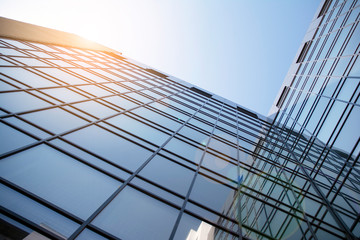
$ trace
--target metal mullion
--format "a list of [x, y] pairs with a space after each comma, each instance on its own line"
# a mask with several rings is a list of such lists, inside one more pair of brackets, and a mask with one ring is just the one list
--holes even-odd
[[[148, 159], [134, 172], [104, 203], [81, 225], [69, 238], [69, 240], [72, 240], [80, 234], [90, 222], [94, 220], [97, 215], [107, 206], [109, 205], [111, 201], [115, 199], [115, 198], [127, 185], [131, 185], [130, 181], [135, 178], [138, 174], [159, 152], [185, 125], [192, 117], [191, 117], [181, 125], [178, 130], [171, 135]], [[207, 103], [205, 101], [202, 106], [199, 109]], [[199, 111], [197, 111], [191, 116], [193, 116]]]
[[[284, 144], [288, 150], [295, 160], [299, 163], [299, 167], [301, 170], [305, 175], [308, 181], [317, 193], [318, 195], [322, 200], [326, 207], [337, 223], [341, 229], [343, 229], [346, 236], [350, 239], [355, 239], [354, 235], [353, 234], [348, 228], [343, 221], [338, 215], [336, 211], [333, 208], [330, 203], [324, 195], [317, 185], [313, 180], [302, 164], [292, 151], [289, 149], [288, 144], [284, 141], [282, 136], [278, 133], [279, 138], [283, 140]], [[277, 132], [276, 128], [275, 129]]]
[[[122, 114], [135, 109], [145, 106], [154, 102], [160, 101], [166, 97], [151, 102], [142, 104], [124, 111], [118, 112], [109, 116], [99, 119], [96, 120], [76, 128], [66, 131], [62, 133], [56, 134], [52, 136], [45, 139], [43, 139], [38, 142], [31, 144], [29, 144], [20, 148], [8, 152], [0, 155], [0, 160], [4, 158], [14, 154], [38, 145], [45, 142], [50, 141], [59, 137], [73, 132], [84, 128], [95, 124], [106, 120], [111, 118]], [[186, 90], [183, 90], [173, 95], [179, 94]]]

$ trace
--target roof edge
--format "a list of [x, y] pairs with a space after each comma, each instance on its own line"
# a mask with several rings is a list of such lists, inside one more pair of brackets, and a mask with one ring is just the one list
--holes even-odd
[[115, 52], [116, 54], [122, 54], [114, 50], [74, 34], [62, 31], [44, 27], [19, 21], [3, 17], [0, 17], [0, 37], [11, 39], [21, 40], [40, 43], [47, 44], [51, 44], [68, 47], [72, 47], [85, 49], [105, 51]]

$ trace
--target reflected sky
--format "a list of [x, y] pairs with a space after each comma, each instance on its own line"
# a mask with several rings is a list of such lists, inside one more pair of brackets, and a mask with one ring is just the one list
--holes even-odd
[[115, 49], [136, 60], [206, 89], [253, 110], [266, 115], [274, 99], [319, 4], [321, 0], [300, 0], [296, 1], [280, 0], [273, 1], [265, 0], [250, 1], [240, 0], [199, 0], [195, 1], [187, 0], [176, 1], [162, 0], [105, 0], [101, 1], [89, 0], [72, 1], [68, 0], [55, 1], [41, 0], [28, 1], [22, 0], [1, 0], [0, 5], [0, 15], [6, 17], [39, 25], [75, 33]]

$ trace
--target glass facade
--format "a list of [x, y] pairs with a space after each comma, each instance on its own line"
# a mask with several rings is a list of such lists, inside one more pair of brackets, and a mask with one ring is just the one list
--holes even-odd
[[281, 96], [276, 102], [277, 112], [270, 118], [262, 116], [190, 84], [144, 66], [115, 52], [0, 37], [0, 233], [12, 239], [21, 239], [39, 234], [51, 239], [306, 239], [355, 239], [360, 236], [360, 181], [359, 154], [360, 118], [359, 1], [324, 1], [313, 21], [317, 23], [313, 36], [305, 41], [293, 65], [296, 70], [289, 83], [284, 84]]

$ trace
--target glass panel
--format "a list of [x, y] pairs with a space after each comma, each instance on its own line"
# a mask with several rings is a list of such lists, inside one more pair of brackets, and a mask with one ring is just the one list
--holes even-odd
[[236, 145], [229, 145], [229, 143], [225, 143], [213, 137], [210, 141], [208, 147], [213, 149], [221, 153], [231, 157], [235, 159], [237, 158], [236, 149]]
[[72, 102], [84, 100], [87, 98], [73, 91], [66, 88], [54, 88], [52, 89], [46, 89], [41, 91], [52, 96], [62, 101], [67, 103]]
[[0, 48], [0, 53], [5, 54], [3, 55], [14, 56], [28, 56], [14, 49], [4, 48]]
[[24, 121], [17, 117], [8, 117], [3, 121], [11, 124], [21, 129], [25, 130], [31, 134], [41, 139], [45, 139], [46, 138], [51, 137], [51, 135], [42, 130]]
[[95, 101], [87, 101], [85, 102], [77, 103], [73, 105], [73, 106], [82, 110], [98, 118], [102, 118], [110, 116], [116, 113], [116, 111], [105, 106]]
[[23, 115], [22, 117], [54, 133], [61, 133], [67, 130], [68, 131], [84, 125], [88, 122], [77, 117], [76, 116], [58, 108], [54, 108], [46, 110], [35, 112]]
[[83, 164], [52, 148], [45, 145], [41, 145], [0, 160], [0, 175], [4, 178], [37, 195], [84, 219], [88, 218], [115, 190], [119, 186], [119, 182]]
[[136, 177], [131, 180], [131, 182], [132, 186], [136, 186], [146, 190], [149, 194], [153, 194], [153, 195], [163, 199], [166, 199], [166, 201], [170, 202], [178, 206], [180, 209], [184, 202], [184, 197], [182, 198], [175, 195], [159, 187], [148, 182], [137, 177]]
[[164, 148], [182, 157], [192, 161], [196, 163], [198, 163], [202, 155], [203, 151], [203, 149], [200, 149], [193, 146], [183, 141], [179, 140], [175, 138], [172, 138], [169, 143], [166, 144]]
[[[354, 146], [360, 135], [360, 107], [356, 106], [352, 109], [352, 110], [341, 131], [334, 144], [333, 148], [339, 149], [338, 150], [338, 151], [343, 153], [344, 154], [349, 154]], [[358, 153], [355, 152], [353, 155], [354, 159]], [[359, 103], [360, 102], [358, 99], [357, 103]]]
[[232, 189], [226, 186], [206, 177], [199, 174], [196, 179], [194, 186], [191, 192], [190, 199], [191, 199], [212, 209], [220, 213], [227, 210], [227, 201], [229, 200], [231, 201], [235, 196], [235, 191]]
[[171, 135], [168, 135], [142, 123], [130, 117], [123, 114], [122, 115], [111, 118], [106, 121], [122, 129], [138, 136], [155, 144], [159, 146], [163, 144], [169, 137]]
[[[354, 79], [348, 78], [345, 81], [345, 82], [341, 89], [337, 98], [349, 102], [351, 98], [354, 93], [354, 92], [357, 88], [357, 86], [359, 83], [359, 81]], [[355, 97], [358, 95], [356, 94], [353, 96]]]
[[172, 130], [175, 131], [181, 126], [179, 123], [171, 119], [146, 108], [139, 108], [132, 111], [134, 113], [158, 124], [162, 126]]
[[76, 73], [80, 75], [89, 79], [94, 82], [107, 82], [107, 80], [103, 78], [92, 73], [89, 72], [91, 72], [90, 70], [88, 71], [81, 69], [71, 69], [71, 71]]
[[33, 142], [36, 140], [32, 138], [11, 127], [0, 122], [0, 139], [2, 140], [0, 146], [0, 154], [6, 153], [7, 152], [18, 148], [22, 146], [24, 146]]
[[321, 141], [326, 144], [328, 141], [330, 136], [332, 135], [337, 123], [338, 123], [339, 119], [340, 121], [341, 115], [347, 106], [348, 105], [342, 102], [335, 102], [332, 107], [327, 117], [324, 122], [317, 137]]
[[5, 74], [23, 83], [35, 88], [42, 87], [47, 87], [56, 86], [58, 85], [46, 79], [27, 70], [22, 68], [17, 68], [3, 67], [1, 68], [1, 73]]
[[179, 132], [179, 134], [181, 134], [186, 137], [191, 138], [191, 140], [195, 141], [202, 144], [202, 145], [206, 145], [208, 141], [209, 136], [202, 133], [187, 126], [184, 126]]
[[50, 141], [51, 144], [60, 148], [63, 149], [71, 154], [76, 156], [95, 166], [96, 166], [118, 177], [119, 178], [124, 180], [130, 177], [130, 174], [94, 156], [82, 150], [77, 147], [57, 138], [57, 139]]
[[14, 60], [21, 62], [16, 64], [22, 65], [35, 66], [49, 66], [49, 65], [45, 63], [34, 58], [17, 57], [13, 57], [13, 59], [16, 59]]
[[206, 153], [203, 160], [202, 165], [202, 166], [207, 168], [217, 173], [236, 181], [238, 180], [237, 173], [237, 166], [224, 160], [219, 157], [209, 153]]
[[357, 57], [356, 61], [352, 67], [352, 68], [349, 73], [349, 76], [356, 77], [360, 77], [360, 57]]
[[115, 96], [111, 97], [108, 97], [103, 99], [109, 102], [114, 104], [120, 108], [125, 109], [130, 109], [134, 107], [139, 106], [137, 104], [129, 100], [119, 96]]
[[74, 239], [79, 240], [104, 240], [109, 239], [104, 237], [103, 237], [97, 234], [90, 230], [86, 229], [83, 231], [82, 231], [80, 235], [76, 238]]
[[38, 70], [41, 71], [62, 81], [66, 83], [62, 85], [68, 84], [72, 85], [77, 84], [83, 84], [87, 83], [79, 78], [72, 75], [59, 69], [53, 68], [42, 68]]
[[133, 171], [137, 169], [151, 154], [151, 152], [137, 145], [99, 127], [95, 126], [91, 126], [65, 136], [65, 138], [107, 159], [119, 165], [129, 169]]
[[164, 158], [160, 156], [156, 156], [156, 157], [152, 159], [140, 173], [140, 175], [145, 177], [171, 190], [179, 193], [185, 196], [187, 192], [191, 182], [194, 175], [194, 172], [182, 166]]
[[238, 239], [238, 237], [226, 232], [221, 230], [210, 224], [185, 213], [184, 212], [181, 219], [175, 235], [174, 240], [211, 240], [216, 240], [225, 239], [223, 240], [232, 239]]
[[11, 92], [9, 93], [4, 93], [0, 94], [0, 106], [10, 112], [20, 112], [34, 109], [41, 108], [49, 106], [50, 105], [46, 102], [34, 96], [24, 92]]
[[68, 237], [79, 227], [79, 225], [59, 214], [32, 200], [17, 192], [1, 184], [0, 185], [0, 205], [5, 208], [18, 214], [23, 217], [43, 227], [53, 229], [54, 233]]
[[14, 40], [6, 39], [7, 40], [3, 39], [7, 42], [5, 43], [8, 43], [16, 47], [17, 48], [25, 49], [29, 49], [31, 50], [33, 49], [29, 46], [18, 41]]
[[168, 239], [172, 230], [179, 211], [159, 201], [136, 190], [130, 187], [127, 187], [96, 217], [93, 223], [95, 225], [122, 239]]
[[78, 88], [83, 90], [89, 93], [98, 97], [108, 96], [113, 94], [114, 93], [104, 90], [104, 89], [94, 85], [88, 85], [84, 86], [79, 86]]
[[360, 24], [358, 23], [356, 27], [356, 28], [352, 34], [350, 39], [347, 44], [345, 49], [342, 55], [347, 56], [345, 55], [350, 55], [354, 54], [356, 49], [357, 49], [359, 44], [360, 28]]

